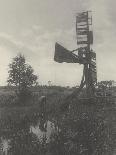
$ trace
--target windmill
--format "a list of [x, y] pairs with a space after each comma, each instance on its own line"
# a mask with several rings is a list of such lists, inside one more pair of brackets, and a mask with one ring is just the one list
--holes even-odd
[[[75, 50], [71, 51], [68, 50], [59, 44], [57, 42], [55, 45], [55, 51], [54, 60], [59, 63], [64, 63], [62, 62], [71, 63], [78, 63], [82, 65], [83, 65], [83, 74], [80, 86], [78, 90], [78, 95], [84, 86], [86, 89], [86, 96], [89, 98], [94, 96], [95, 94], [95, 86], [97, 82], [97, 78], [96, 63], [96, 54], [92, 49], [91, 47], [93, 43], [93, 39], [92, 22], [92, 18], [91, 11], [85, 11], [87, 12], [78, 13], [76, 17], [76, 30], [77, 42], [78, 48]], [[77, 92], [77, 89], [73, 94], [74, 96]], [[75, 53], [76, 50], [77, 52], [78, 54]]]

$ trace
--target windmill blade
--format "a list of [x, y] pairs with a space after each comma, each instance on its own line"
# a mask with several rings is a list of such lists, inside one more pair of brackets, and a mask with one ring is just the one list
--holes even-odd
[[67, 62], [68, 63], [80, 63], [80, 61], [77, 55], [68, 50], [59, 44], [57, 42], [55, 45], [55, 51], [54, 60], [59, 63]]

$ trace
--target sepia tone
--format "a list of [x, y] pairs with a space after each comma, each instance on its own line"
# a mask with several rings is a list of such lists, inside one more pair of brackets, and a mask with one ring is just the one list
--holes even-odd
[[0, 79], [0, 155], [116, 155], [116, 83], [115, 60], [116, 56], [115, 52], [116, 48], [115, 41], [115, 2], [112, 0], [64, 0], [60, 1], [56, 0], [9, 0], [0, 0], [0, 54], [1, 52], [0, 63], [1, 74]]

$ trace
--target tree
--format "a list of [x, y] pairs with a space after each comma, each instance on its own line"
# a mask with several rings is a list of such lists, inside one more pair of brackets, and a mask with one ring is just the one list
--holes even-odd
[[33, 68], [30, 65], [26, 64], [25, 59], [25, 58], [22, 54], [18, 54], [15, 58], [14, 57], [12, 63], [9, 64], [9, 72], [8, 70], [9, 76], [7, 81], [9, 85], [16, 86], [18, 91], [18, 94], [21, 94], [26, 95], [26, 94], [31, 86], [35, 86], [37, 83], [37, 81], [38, 77], [32, 73], [34, 72]]
[[108, 81], [102, 81], [98, 82], [97, 87], [98, 85], [98, 90], [102, 92], [104, 96], [106, 96], [108, 92], [109, 94], [109, 95], [113, 93], [111, 92], [112, 90], [113, 85], [114, 81], [112, 80]]

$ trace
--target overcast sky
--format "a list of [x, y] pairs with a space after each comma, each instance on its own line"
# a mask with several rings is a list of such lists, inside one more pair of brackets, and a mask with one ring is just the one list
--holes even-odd
[[76, 13], [81, 11], [92, 10], [93, 14], [93, 20], [94, 42], [93, 48], [97, 54], [97, 60], [98, 80], [116, 80], [116, 16], [116, 0], [0, 0], [0, 85], [5, 85], [8, 75], [8, 65], [15, 56], [20, 52], [26, 56], [27, 63], [31, 64], [34, 69], [36, 74], [39, 75], [39, 84], [47, 84], [50, 79], [53, 85], [68, 85], [73, 86], [79, 84], [81, 79], [83, 66], [76, 64], [65, 64], [67, 63], [60, 64], [53, 61], [54, 53], [54, 48], [55, 42], [59, 42], [65, 47], [71, 50], [77, 48], [76, 41], [75, 21]]

